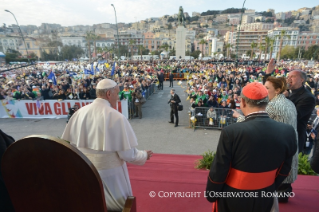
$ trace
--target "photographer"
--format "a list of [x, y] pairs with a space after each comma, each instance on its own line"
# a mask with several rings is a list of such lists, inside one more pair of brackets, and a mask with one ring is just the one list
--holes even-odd
[[138, 86], [132, 94], [134, 104], [136, 108], [135, 109], [135, 117], [139, 117], [139, 119], [142, 119], [142, 105], [143, 103], [141, 101], [143, 97], [140, 89], [139, 88]]
[[168, 123], [174, 123], [174, 116], [175, 114], [175, 119], [176, 119], [175, 123], [175, 127], [179, 126], [178, 125], [179, 118], [178, 117], [178, 105], [181, 101], [179, 97], [175, 92], [175, 89], [171, 89], [171, 99], [167, 102], [170, 103], [171, 109], [170, 114], [170, 118], [172, 120]]
[[74, 108], [69, 108], [69, 111], [67, 123], [68, 123], [68, 122], [72, 116], [79, 108], [80, 107], [76, 104], [72, 107]]

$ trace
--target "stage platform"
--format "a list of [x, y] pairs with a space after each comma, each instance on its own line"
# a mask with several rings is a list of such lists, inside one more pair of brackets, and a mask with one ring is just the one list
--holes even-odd
[[[212, 204], [208, 202], [204, 196], [208, 174], [208, 170], [198, 170], [194, 168], [196, 160], [201, 158], [201, 156], [187, 155], [161, 154], [154, 154], [152, 158], [143, 166], [139, 166], [128, 164], [129, 173], [133, 192], [137, 199], [137, 212], [203, 212], [212, 210]], [[279, 203], [280, 212], [315, 212], [319, 211], [319, 176], [309, 176], [299, 175], [297, 180], [293, 185], [293, 192], [295, 192], [295, 197], [290, 199], [288, 203]]]

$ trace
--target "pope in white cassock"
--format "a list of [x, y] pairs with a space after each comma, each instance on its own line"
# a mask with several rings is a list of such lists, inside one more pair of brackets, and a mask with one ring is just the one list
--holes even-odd
[[153, 151], [141, 151], [136, 148], [137, 144], [137, 139], [133, 130], [127, 119], [122, 114], [115, 110], [118, 98], [119, 88], [114, 80], [104, 79], [97, 84], [96, 91], [97, 97], [92, 104], [86, 106], [80, 109], [72, 116], [63, 133], [62, 138], [69, 141], [74, 146], [87, 156], [97, 169], [103, 182], [106, 204], [108, 210], [122, 210], [124, 206], [126, 198], [133, 195], [130, 182], [126, 161], [136, 165], [143, 165], [152, 155]]

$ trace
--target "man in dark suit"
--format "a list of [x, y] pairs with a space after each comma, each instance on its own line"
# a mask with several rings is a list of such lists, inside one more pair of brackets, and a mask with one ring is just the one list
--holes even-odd
[[306, 130], [308, 121], [310, 117], [315, 106], [315, 98], [311, 92], [305, 88], [304, 83], [306, 82], [307, 78], [306, 73], [298, 70], [294, 70], [289, 73], [287, 80], [288, 87], [291, 91], [288, 97], [291, 101], [295, 104], [297, 112], [297, 122], [298, 140], [299, 152], [302, 152], [305, 144], [306, 138]]
[[174, 125], [174, 114], [175, 116], [175, 128], [176, 126], [177, 128], [179, 119], [178, 114], [178, 105], [181, 101], [179, 97], [175, 92], [175, 89], [171, 89], [170, 94], [171, 92], [171, 98], [168, 103], [170, 103], [171, 110], [170, 113], [170, 117], [171, 121], [168, 123], [173, 123]]
[[[291, 100], [295, 104], [297, 112], [297, 120], [298, 142], [299, 152], [302, 152], [303, 150], [306, 139], [306, 133], [307, 123], [315, 106], [315, 98], [310, 91], [305, 88], [304, 83], [308, 80], [305, 72], [298, 70], [294, 70], [289, 73], [287, 80], [287, 84], [290, 91], [287, 98]], [[274, 59], [271, 59], [268, 65], [265, 76], [263, 80], [266, 81], [267, 77], [269, 77], [272, 73], [275, 68], [276, 64]]]
[[[278, 211], [278, 203], [274, 197], [276, 189], [280, 186], [284, 179], [288, 176], [291, 169], [292, 159], [297, 150], [296, 134], [292, 126], [272, 120], [265, 111], [268, 101], [268, 91], [261, 83], [253, 82], [243, 88], [241, 97], [242, 97], [240, 108], [245, 116], [245, 122], [232, 124], [222, 129], [215, 157], [212, 164], [208, 178], [205, 196], [209, 202], [213, 202], [213, 211], [221, 211], [225, 212], [238, 211], [257, 211], [261, 212]], [[222, 192], [228, 192], [237, 196], [222, 196], [230, 193], [219, 193]], [[254, 195], [246, 196], [249, 193]], [[239, 195], [242, 193], [247, 193], [244, 195]]]
[[159, 82], [159, 90], [163, 90], [163, 87], [164, 75], [160, 70], [157, 75]]
[[173, 87], [173, 84], [174, 76], [172, 72], [170, 72], [169, 76], [170, 86], [168, 87]]

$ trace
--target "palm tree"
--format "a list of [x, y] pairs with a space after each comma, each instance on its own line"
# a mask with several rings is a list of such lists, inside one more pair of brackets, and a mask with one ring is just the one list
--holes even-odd
[[267, 57], [269, 46], [270, 48], [270, 43], [272, 39], [268, 36], [266, 36], [265, 39], [265, 44], [266, 42], [265, 49], [265, 59]]
[[131, 48], [130, 52], [131, 54], [131, 61], [133, 58], [132, 59], [133, 56], [133, 48], [136, 43], [136, 41], [132, 39], [129, 40], [129, 45]]
[[251, 44], [251, 59], [253, 59], [253, 57], [254, 49], [258, 46], [256, 45], [258, 44], [253, 41]]
[[93, 39], [91, 38], [93, 37], [92, 34], [94, 34], [90, 31], [88, 32], [86, 32], [86, 36], [85, 36], [87, 43], [88, 51], [89, 59], [89, 63], [91, 63], [91, 56], [92, 58], [91, 51], [91, 43]]
[[202, 59], [204, 56], [204, 49], [203, 51], [204, 47], [204, 44], [207, 44], [207, 42], [203, 39], [198, 43], [202, 45]]
[[283, 42], [283, 39], [287, 37], [289, 40], [291, 37], [290, 35], [286, 35], [286, 31], [285, 30], [281, 30], [280, 35], [276, 36], [278, 38], [279, 36], [280, 40], [280, 44], [278, 54], [277, 60], [279, 61], [280, 59]]
[[275, 39], [270, 39], [270, 55], [269, 60], [270, 60], [272, 56], [273, 50]]
[[233, 45], [229, 43], [227, 43], [225, 47], [226, 47], [227, 53], [227, 58], [229, 58], [229, 47], [230, 49]]
[[165, 50], [167, 52], [169, 47], [171, 47], [166, 43], [165, 43], [161, 45], [160, 48]]
[[261, 56], [264, 51], [265, 53], [265, 45], [261, 44], [259, 44], [259, 60], [261, 60]]
[[94, 54], [96, 57], [96, 41], [100, 39], [101, 37], [97, 35], [92, 32], [91, 36], [92, 36], [93, 43], [94, 47]]
[[140, 52], [141, 57], [141, 61], [142, 59], [143, 51], [147, 49], [142, 45], [139, 45], [138, 48]]

